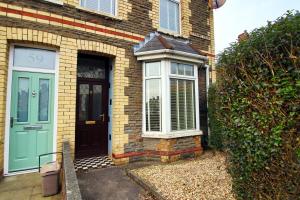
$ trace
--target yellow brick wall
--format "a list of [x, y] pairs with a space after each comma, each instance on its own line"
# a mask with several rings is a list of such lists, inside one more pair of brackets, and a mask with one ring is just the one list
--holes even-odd
[[[215, 55], [215, 46], [214, 29], [214, 14], [212, 9], [210, 12], [209, 20], [208, 18], [208, 23], [210, 26], [210, 31], [211, 45], [209, 47], [209, 52], [214, 55]], [[212, 71], [210, 76], [211, 76], [213, 84], [215, 81], [216, 83], [216, 77], [215, 60], [217, 58], [213, 57], [210, 57], [209, 59], [209, 63], [212, 68]]]
[[7, 53], [7, 47], [6, 32], [6, 28], [2, 27], [0, 27], [0, 173], [2, 169], [3, 171], [4, 161], [4, 140], [5, 126], [5, 122], [6, 98], [6, 93], [7, 71], [7, 67], [4, 67], [8, 65], [7, 58], [8, 54]]
[[[124, 125], [128, 123], [128, 117], [124, 112], [124, 106], [128, 104], [128, 98], [124, 93], [124, 87], [128, 86], [129, 81], [125, 76], [125, 71], [129, 66], [129, 60], [125, 56], [125, 49], [119, 48], [99, 42], [75, 39], [64, 37], [58, 35], [36, 30], [16, 28], [6, 27], [0, 27], [0, 171], [3, 165], [4, 145], [5, 109], [8, 60], [8, 48], [7, 44], [10, 42], [32, 44], [32, 45], [37, 44], [47, 47], [47, 46], [56, 47], [59, 52], [59, 75], [58, 98], [57, 138], [57, 150], [62, 151], [62, 142], [65, 140], [69, 140], [71, 144], [71, 148], [74, 153], [75, 139], [75, 125], [76, 103], [76, 84], [77, 62], [77, 57], [78, 51], [82, 50], [94, 52], [98, 52], [102, 54], [106, 54], [115, 57], [114, 74], [113, 109], [112, 140], [113, 142], [112, 147], [114, 155], [124, 153], [124, 146], [128, 141], [128, 135], [124, 133]], [[117, 163], [124, 163], [128, 162], [128, 159], [119, 159]]]

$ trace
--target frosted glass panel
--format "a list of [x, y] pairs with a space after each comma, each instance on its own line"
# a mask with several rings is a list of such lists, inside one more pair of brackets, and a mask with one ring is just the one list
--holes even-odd
[[49, 111], [48, 113], [49, 103], [49, 80], [47, 79], [40, 79], [39, 82], [39, 111], [38, 115], [39, 121], [48, 121], [48, 117]]
[[14, 50], [14, 54], [13, 65], [16, 67], [27, 67], [32, 68], [51, 69], [55, 69], [55, 60], [56, 55], [55, 51], [46, 50], [42, 49], [29, 48], [25, 47], [18, 47], [16, 46]]
[[79, 120], [87, 120], [88, 118], [88, 114], [89, 98], [89, 85], [87, 84], [80, 84], [79, 87]]
[[103, 114], [102, 105], [102, 85], [93, 85], [93, 102], [92, 119], [95, 120], [101, 120], [101, 114]]
[[18, 97], [17, 114], [17, 122], [27, 122], [28, 120], [28, 113], [29, 95], [29, 79], [27, 78], [18, 78]]

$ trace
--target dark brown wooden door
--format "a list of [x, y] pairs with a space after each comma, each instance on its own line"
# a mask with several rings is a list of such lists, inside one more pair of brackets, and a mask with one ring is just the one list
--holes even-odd
[[76, 130], [75, 147], [76, 157], [84, 157], [100, 155], [107, 154], [108, 152], [108, 94], [109, 84], [106, 78], [101, 80], [101, 79], [86, 78], [78, 77], [77, 80], [77, 86], [76, 125]]

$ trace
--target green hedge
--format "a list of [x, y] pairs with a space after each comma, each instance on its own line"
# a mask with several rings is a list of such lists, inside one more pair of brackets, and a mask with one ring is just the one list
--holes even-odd
[[213, 148], [218, 150], [222, 150], [224, 149], [224, 145], [225, 137], [222, 126], [218, 120], [217, 118], [218, 106], [219, 104], [217, 96], [216, 86], [214, 84], [209, 87], [208, 96], [208, 107], [209, 125], [210, 129], [209, 140], [209, 146]]
[[284, 16], [262, 28], [257, 29], [250, 33], [248, 39], [239, 43], [234, 43], [221, 54], [218, 61], [218, 78], [216, 90], [216, 101], [220, 103], [215, 113], [215, 117], [222, 127], [226, 140], [226, 148], [229, 152], [229, 170], [233, 178], [233, 188], [239, 199], [300, 199], [300, 135], [299, 131], [300, 95], [300, 16], [299, 12], [288, 12]]

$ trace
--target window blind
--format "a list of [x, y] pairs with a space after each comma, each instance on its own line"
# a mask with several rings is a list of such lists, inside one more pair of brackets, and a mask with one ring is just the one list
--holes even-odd
[[195, 108], [194, 81], [190, 80], [183, 80], [179, 79], [171, 78], [170, 83], [170, 89], [171, 95], [170, 93], [171, 101], [171, 130], [174, 131], [187, 130], [191, 130], [195, 129]]

